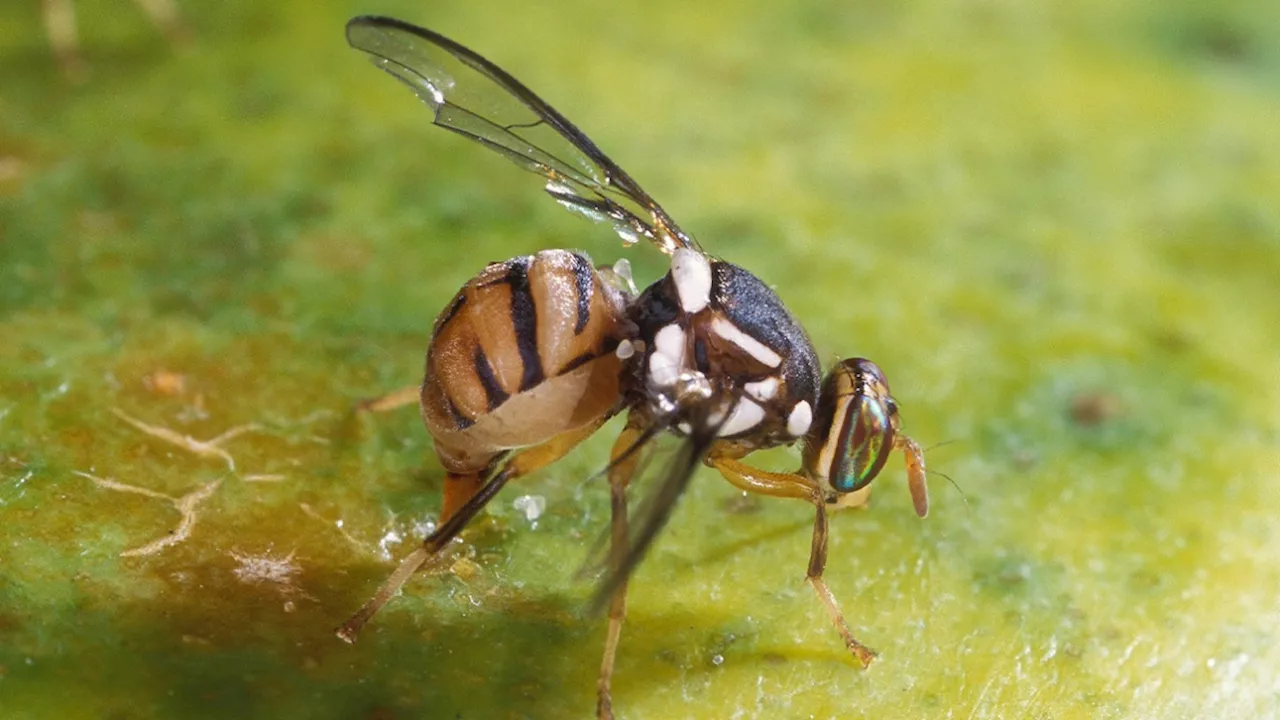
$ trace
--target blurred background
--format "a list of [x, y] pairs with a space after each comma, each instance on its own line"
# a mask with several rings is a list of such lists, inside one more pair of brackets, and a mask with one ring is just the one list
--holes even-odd
[[[461, 284], [488, 262], [551, 247], [583, 248], [601, 263], [629, 257], [642, 284], [662, 275], [665, 258], [558, 210], [531, 176], [430, 124], [428, 109], [344, 44], [343, 23], [355, 13], [388, 13], [448, 34], [506, 67], [580, 126], [713, 253], [756, 271], [806, 325], [822, 358], [873, 357], [891, 379], [909, 433], [930, 447], [933, 496], [930, 518], [914, 518], [896, 457], [878, 480], [871, 509], [835, 515], [827, 577], [857, 636], [882, 654], [867, 672], [856, 671], [804, 580], [812, 518], [803, 504], [747, 499], [704, 470], [633, 583], [613, 694], [620, 718], [949, 717], [1157, 718], [1274, 716], [1279, 702], [1280, 540], [1280, 4], [1255, 2], [651, 2], [182, 2], [167, 33], [130, 0], [73, 0], [81, 64], [58, 63], [38, 0], [9, 0], [0, 7], [0, 712], [7, 718], [557, 718], [590, 716], [604, 624], [582, 612], [593, 586], [573, 575], [608, 518], [607, 490], [584, 479], [605, 463], [613, 425], [565, 461], [501, 494], [448, 572], [414, 580], [351, 647], [331, 635], [437, 517], [441, 471], [414, 409], [358, 417], [356, 402], [417, 382], [433, 317]], [[753, 458], [767, 468], [792, 469], [798, 454], [786, 449]]]

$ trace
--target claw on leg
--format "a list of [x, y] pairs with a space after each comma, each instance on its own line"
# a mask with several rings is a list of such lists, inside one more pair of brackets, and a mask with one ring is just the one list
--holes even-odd
[[831, 591], [822, 578], [812, 576], [807, 579], [828, 611], [848, 650], [864, 669], [869, 666], [872, 661], [878, 654], [875, 650], [861, 643], [853, 636]]
[[[810, 479], [798, 473], [777, 473], [760, 470], [734, 459], [713, 457], [707, 462], [735, 486], [746, 491], [776, 497], [788, 497], [807, 500], [817, 507], [807, 579], [828, 612], [846, 647], [863, 668], [867, 667], [876, 656], [876, 652], [856, 639], [850, 630], [834, 596], [822, 577], [826, 563], [828, 539], [828, 525], [824, 498], [819, 487]], [[919, 448], [908, 440], [909, 448]], [[923, 460], [919, 476], [923, 478]]]
[[826, 510], [822, 503], [818, 501], [811, 551], [811, 555], [807, 579], [826, 608], [846, 647], [860, 664], [865, 669], [877, 655], [874, 650], [858, 641], [853, 635], [846, 622], [834, 596], [822, 577], [825, 567], [827, 554], [828, 528]]

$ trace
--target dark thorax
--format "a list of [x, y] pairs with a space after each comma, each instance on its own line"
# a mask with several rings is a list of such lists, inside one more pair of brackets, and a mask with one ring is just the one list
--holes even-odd
[[639, 400], [656, 417], [690, 406], [690, 394], [727, 396], [727, 409], [709, 419], [719, 424], [718, 437], [744, 454], [757, 449], [793, 443], [808, 431], [816, 405], [820, 378], [819, 365], [810, 340], [776, 294], [748, 270], [691, 250], [676, 251], [670, 272], [645, 290], [632, 307], [631, 318], [638, 327], [644, 350], [642, 362], [637, 364]]

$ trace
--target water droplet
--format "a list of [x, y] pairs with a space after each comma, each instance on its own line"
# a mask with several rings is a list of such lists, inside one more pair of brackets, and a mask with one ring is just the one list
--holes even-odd
[[513, 508], [518, 511], [523, 513], [527, 520], [535, 527], [537, 521], [545, 511], [546, 501], [543, 496], [535, 495], [525, 495], [516, 498], [513, 502]]

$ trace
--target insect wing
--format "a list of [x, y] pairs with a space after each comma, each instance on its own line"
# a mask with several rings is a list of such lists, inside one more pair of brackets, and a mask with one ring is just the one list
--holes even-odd
[[645, 238], [670, 255], [678, 247], [698, 248], [696, 244], [645, 191], [572, 123], [508, 73], [467, 48], [439, 34], [392, 18], [364, 16], [349, 21], [346, 32], [349, 45], [370, 55], [375, 65], [407, 84], [433, 111], [435, 124], [469, 138], [501, 154], [518, 165], [547, 179], [546, 192], [568, 209], [594, 220], [610, 222], [628, 245]]
[[[680, 419], [691, 428], [680, 440], [679, 446], [667, 462], [638, 474], [649, 475], [631, 488], [644, 487], [644, 497], [628, 516], [628, 543], [617, 566], [611, 566], [598, 587], [590, 606], [591, 612], [598, 612], [608, 603], [614, 591], [628, 579], [645, 556], [653, 541], [664, 528], [681, 496], [717, 438], [719, 430], [737, 398], [723, 395], [713, 397], [679, 411]], [[605, 558], [609, 552], [610, 533], [606, 532], [597, 543], [585, 567], [590, 569], [607, 565]], [[637, 453], [652, 450], [649, 440], [653, 434], [647, 431], [641, 436], [644, 446], [636, 448]], [[674, 417], [658, 422], [665, 428], [674, 425]]]

